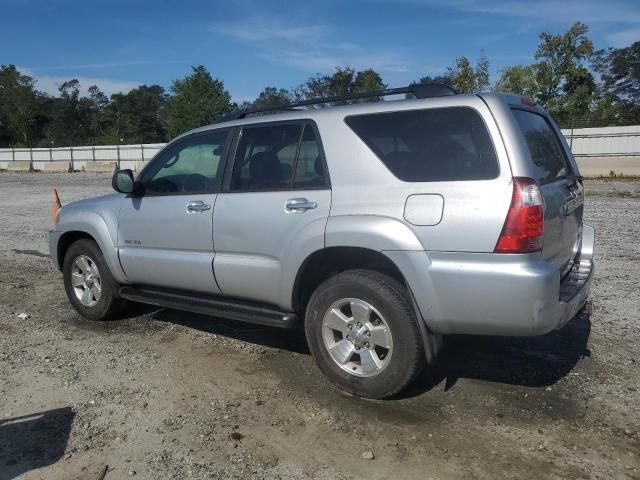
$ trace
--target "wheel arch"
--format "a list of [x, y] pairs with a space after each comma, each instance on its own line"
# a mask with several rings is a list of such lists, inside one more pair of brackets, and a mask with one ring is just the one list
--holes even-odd
[[58, 266], [61, 268], [64, 262], [64, 256], [70, 246], [76, 241], [83, 238], [87, 238], [92, 240], [97, 244], [114, 279], [119, 283], [128, 283], [126, 276], [120, 264], [117, 247], [107, 225], [102, 217], [95, 213], [84, 212], [84, 217], [82, 220], [69, 218], [64, 224], [64, 230], [57, 242], [56, 249]]
[[406, 284], [405, 278], [394, 262], [381, 252], [369, 248], [359, 247], [336, 246], [323, 248], [312, 253], [306, 258], [298, 270], [294, 282], [291, 302], [294, 311], [303, 315], [310, 297], [314, 290], [324, 281], [334, 275], [343, 271], [358, 268], [363, 268], [386, 274], [397, 280], [402, 284]]
[[71, 245], [75, 242], [81, 239], [88, 239], [93, 241], [97, 243], [96, 239], [91, 235], [86, 232], [77, 230], [69, 231], [62, 234], [59, 239], [56, 247], [57, 253], [57, 264], [60, 270], [63, 268], [64, 260], [66, 253]]
[[307, 304], [314, 290], [324, 281], [334, 275], [343, 271], [353, 269], [366, 269], [385, 274], [390, 276], [406, 287], [413, 311], [419, 328], [425, 355], [428, 364], [432, 363], [436, 357], [442, 345], [442, 336], [432, 331], [428, 326], [427, 320], [421, 312], [411, 287], [401, 270], [391, 258], [382, 252], [362, 247], [328, 247], [314, 252], [305, 259], [296, 276], [292, 296], [292, 302], [293, 310], [299, 314], [300, 318], [304, 318]]

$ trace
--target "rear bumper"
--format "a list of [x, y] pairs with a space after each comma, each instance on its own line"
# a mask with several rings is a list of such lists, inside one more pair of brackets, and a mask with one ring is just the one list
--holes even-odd
[[571, 272], [561, 281], [558, 270], [537, 255], [517, 255], [435, 252], [384, 252], [400, 268], [415, 298], [422, 315], [431, 331], [446, 334], [511, 335], [516, 336], [541, 335], [562, 327], [577, 314], [587, 301], [594, 270], [593, 255], [595, 237], [593, 228], [585, 225], [581, 248], [576, 257], [576, 262]]

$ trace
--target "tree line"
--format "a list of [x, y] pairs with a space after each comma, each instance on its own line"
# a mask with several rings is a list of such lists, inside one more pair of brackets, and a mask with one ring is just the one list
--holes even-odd
[[[79, 80], [73, 79], [60, 84], [58, 96], [52, 96], [37, 90], [35, 80], [19, 71], [14, 65], [1, 65], [0, 70], [0, 147], [37, 147], [164, 142], [189, 129], [208, 124], [233, 110], [285, 104], [299, 100], [364, 92], [388, 88], [380, 74], [372, 69], [357, 71], [349, 67], [337, 67], [333, 73], [312, 76], [300, 86], [290, 89], [266, 87], [253, 102], [235, 103], [221, 80], [216, 78], [202, 65], [192, 67], [192, 72], [173, 82], [168, 92], [161, 85], [142, 85], [125, 93], [117, 93], [107, 97], [96, 85], [89, 87], [86, 95], [81, 95]], [[459, 57], [442, 75], [421, 77], [413, 83], [439, 82], [449, 84], [461, 93], [467, 93], [493, 90], [513, 93], [531, 98], [548, 110], [563, 127], [609, 124], [640, 124], [640, 41], [627, 47], [596, 50], [588, 36], [588, 26], [578, 22], [563, 34], [542, 33], [532, 64], [511, 66], [502, 70], [494, 83], [490, 83], [489, 60], [482, 55], [474, 65], [466, 56]], [[374, 98], [357, 101], [377, 101], [383, 98]]]

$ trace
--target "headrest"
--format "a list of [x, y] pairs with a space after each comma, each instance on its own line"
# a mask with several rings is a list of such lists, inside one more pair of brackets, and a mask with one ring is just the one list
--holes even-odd
[[280, 173], [280, 163], [278, 158], [273, 152], [258, 152], [251, 157], [249, 165], [250, 176], [255, 179], [279, 179]]

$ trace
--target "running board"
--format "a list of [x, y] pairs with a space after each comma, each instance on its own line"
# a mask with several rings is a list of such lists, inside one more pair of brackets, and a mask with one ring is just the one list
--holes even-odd
[[149, 287], [138, 287], [124, 286], [119, 289], [119, 296], [127, 300], [169, 308], [252, 323], [283, 328], [291, 328], [298, 322], [296, 313], [282, 311], [272, 306], [258, 303], [194, 293], [190, 293]]

